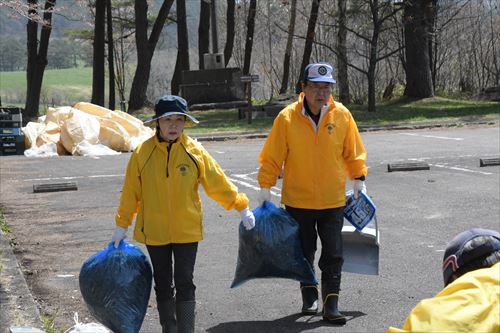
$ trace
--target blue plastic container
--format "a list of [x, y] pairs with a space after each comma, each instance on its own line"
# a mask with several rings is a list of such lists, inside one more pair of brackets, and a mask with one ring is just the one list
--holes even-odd
[[355, 199], [353, 191], [347, 191], [346, 194], [346, 205], [344, 211], [344, 216], [356, 229], [360, 231], [368, 225], [372, 221], [375, 216], [376, 211], [376, 207], [372, 200], [365, 193], [361, 192], [357, 199]]

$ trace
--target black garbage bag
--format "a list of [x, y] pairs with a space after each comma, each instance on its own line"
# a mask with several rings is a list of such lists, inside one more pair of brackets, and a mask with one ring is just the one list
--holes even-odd
[[140, 248], [122, 240], [118, 248], [114, 248], [113, 242], [84, 262], [81, 269], [79, 279], [80, 290], [89, 310], [96, 319], [115, 333], [135, 333], [139, 331], [146, 313], [152, 286], [152, 271], [150, 263]]
[[271, 202], [265, 201], [262, 205], [256, 208], [253, 212], [256, 219], [254, 229], [246, 230], [241, 222], [239, 228], [239, 247], [237, 264], [235, 276], [230, 288], [237, 287], [250, 279], [259, 278], [282, 278], [291, 279], [310, 284], [317, 284], [318, 282], [311, 266], [304, 256], [299, 235], [298, 223], [283, 208], [278, 208]]

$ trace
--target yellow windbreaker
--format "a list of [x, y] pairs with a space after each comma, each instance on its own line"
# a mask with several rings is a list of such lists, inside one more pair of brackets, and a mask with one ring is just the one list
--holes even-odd
[[304, 94], [301, 93], [297, 102], [291, 104], [281, 111], [275, 120], [269, 135], [259, 156], [259, 161], [261, 165], [258, 175], [258, 181], [261, 188], [269, 188], [275, 185], [278, 177], [284, 167], [284, 173], [282, 189], [282, 203], [296, 208], [317, 209], [324, 209], [341, 207], [345, 205], [345, 190], [346, 176], [352, 179], [367, 175], [366, 160], [366, 153], [355, 122], [350, 112], [341, 103], [335, 102], [331, 96], [328, 106], [322, 111], [317, 130], [308, 116], [303, 113], [303, 106]]
[[134, 233], [134, 240], [149, 245], [163, 245], [171, 243], [184, 243], [197, 242], [203, 239], [202, 205], [198, 190], [200, 182], [208, 196], [216, 201], [227, 210], [232, 209], [241, 210], [248, 207], [248, 199], [246, 195], [238, 192], [237, 187], [230, 182], [219, 165], [200, 144], [183, 133], [177, 141], [168, 146], [167, 142], [160, 142], [156, 135], [147, 140], [137, 147], [132, 154], [128, 164], [119, 206], [115, 218], [116, 225], [128, 228], [136, 217]]
[[406, 332], [468, 332], [495, 333], [500, 332], [500, 262], [491, 267], [472, 271], [462, 276], [447, 286], [433, 298], [422, 300], [410, 313], [401, 329], [390, 327], [387, 333]]

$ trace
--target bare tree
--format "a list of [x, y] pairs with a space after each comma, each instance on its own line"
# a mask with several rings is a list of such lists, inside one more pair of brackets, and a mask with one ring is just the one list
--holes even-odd
[[235, 0], [227, 0], [226, 21], [226, 42], [224, 50], [225, 68], [227, 66], [232, 56], [235, 36]]
[[299, 93], [301, 90], [301, 84], [304, 78], [303, 76], [303, 72], [308, 63], [309, 63], [312, 50], [312, 46], [315, 38], [315, 31], [318, 14], [320, 2], [322, 0], [312, 0], [311, 10], [309, 18], [303, 55], [300, 70], [299, 79], [296, 84], [296, 93]]
[[137, 66], [131, 88], [129, 99], [129, 107], [128, 112], [132, 112], [139, 109], [144, 106], [147, 98], [146, 93], [150, 76], [151, 62], [160, 34], [167, 19], [173, 0], [164, 0], [152, 28], [150, 35], [148, 39], [148, 23], [147, 14], [148, 8], [147, 1], [141, 0], [135, 0], [136, 45], [137, 55]]
[[[43, 19], [40, 20], [38, 2], [37, 0], [28, 0], [29, 9], [28, 10], [27, 37], [27, 45], [28, 61], [26, 75], [27, 73], [27, 92], [24, 115], [26, 120], [37, 118], [39, 113], [39, 104], [44, 71], [47, 64], [47, 56], [48, 48], [52, 26], [52, 14], [57, 0], [46, 0], [43, 12]], [[41, 20], [43, 22], [40, 35], [40, 39], [38, 42], [38, 25]]]
[[129, 6], [113, 6], [113, 11], [114, 25], [117, 34], [114, 45], [116, 45], [113, 53], [116, 73], [115, 78], [116, 85], [119, 96], [120, 109], [125, 112], [127, 111], [126, 102], [126, 97], [127, 85], [129, 74], [129, 60], [135, 49], [132, 36], [135, 33], [134, 26], [135, 28], [133, 7]]
[[210, 3], [205, 0], [200, 0], [200, 14], [198, 32], [198, 47], [199, 65], [199, 69], [204, 69], [204, 54], [209, 53], [210, 21]]
[[114, 110], [115, 108], [115, 81], [114, 58], [114, 48], [113, 29], [112, 8], [111, 4], [111, 0], [106, 0], [106, 8], [107, 34], [108, 52], [107, 61], [108, 59], [109, 85], [109, 92], [108, 105], [109, 109]]
[[339, 94], [339, 98], [342, 103], [349, 103], [350, 101], [349, 83], [348, 70], [347, 47], [347, 19], [347, 0], [337, 0], [338, 10], [338, 21], [337, 44], [337, 70], [338, 74], [337, 81]]
[[293, 44], [293, 36], [295, 32], [296, 10], [297, 0], [292, 0], [291, 4], [290, 13], [290, 19], [288, 27], [287, 41], [284, 58], [283, 65], [283, 74], [280, 88], [279, 93], [282, 94], [286, 93], [288, 89], [290, 69], [290, 61]]
[[248, 10], [247, 25], [247, 29], [245, 46], [245, 50], [243, 70], [243, 74], [249, 74], [250, 72], [251, 61], [253, 42], [254, 36], [255, 18], [256, 12], [257, 0], [250, 0], [250, 5]]
[[435, 0], [406, 0], [404, 3], [404, 13], [403, 17], [406, 55], [406, 86], [404, 95], [413, 98], [421, 98], [432, 97], [434, 93], [431, 71], [431, 62], [429, 46], [430, 42], [431, 23], [435, 14]]
[[171, 90], [172, 94], [177, 95], [179, 94], [179, 86], [181, 79], [181, 72], [184, 70], [189, 70], [190, 67], [189, 62], [189, 53], [187, 24], [186, 15], [186, 11], [185, 0], [176, 0], [177, 20], [177, 30], [178, 50], [175, 68], [171, 83]]
[[92, 95], [91, 102], [104, 107], [105, 93], [105, 19], [106, 5], [105, 0], [96, 0], [95, 5], [95, 20], [94, 27], [93, 50], [93, 66], [92, 75], [93, 79], [92, 84]]

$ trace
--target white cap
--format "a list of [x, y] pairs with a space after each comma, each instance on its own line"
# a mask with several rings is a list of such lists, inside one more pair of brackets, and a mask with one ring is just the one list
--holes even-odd
[[305, 67], [304, 74], [304, 80], [315, 82], [319, 82], [336, 83], [332, 76], [333, 68], [330, 64], [326, 63], [312, 63], [314, 64], [309, 64]]

